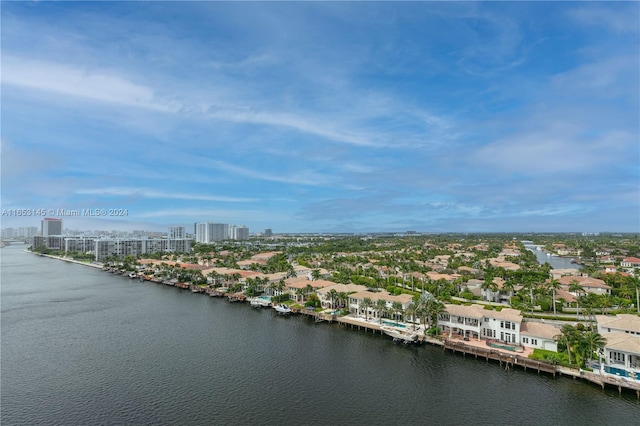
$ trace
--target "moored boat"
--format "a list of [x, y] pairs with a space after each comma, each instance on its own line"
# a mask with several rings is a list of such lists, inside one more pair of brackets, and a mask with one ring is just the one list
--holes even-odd
[[383, 326], [380, 328], [383, 332], [394, 339], [394, 341], [403, 341], [407, 343], [413, 343], [418, 341], [418, 334], [415, 333], [408, 330], [400, 329], [395, 327]]
[[274, 306], [274, 309], [279, 313], [284, 315], [291, 314], [292, 312], [291, 308], [284, 304], [278, 304]]

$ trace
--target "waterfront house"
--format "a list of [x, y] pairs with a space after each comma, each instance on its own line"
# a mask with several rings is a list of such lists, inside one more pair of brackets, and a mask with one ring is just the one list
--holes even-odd
[[557, 352], [557, 343], [554, 338], [560, 333], [560, 329], [550, 324], [546, 324], [537, 322], [525, 321], [520, 325], [520, 338], [522, 346], [529, 347], [535, 349], [539, 349]]
[[487, 310], [484, 306], [476, 304], [469, 306], [445, 304], [445, 312], [438, 315], [438, 321], [437, 325], [442, 332], [448, 333], [450, 338], [453, 334], [468, 338], [475, 338], [479, 340], [496, 340], [505, 343], [520, 344], [520, 326], [522, 322], [522, 313], [518, 310], [508, 308], [504, 308], [500, 311], [496, 310]]
[[[408, 294], [392, 295], [385, 291], [374, 292], [366, 290], [364, 290], [349, 295], [349, 312], [353, 314], [366, 316], [370, 318], [379, 319], [379, 313], [377, 308], [372, 306], [365, 312], [361, 305], [365, 298], [369, 298], [375, 304], [379, 300], [384, 300], [386, 303], [386, 309], [387, 313], [391, 309], [393, 302], [400, 302], [403, 310], [406, 310], [409, 305], [413, 302], [413, 297]], [[397, 316], [402, 317], [400, 313]]]
[[596, 315], [598, 331], [606, 340], [606, 344], [604, 350], [604, 359], [601, 368], [602, 373], [614, 375], [632, 379], [640, 380], [640, 317], [629, 314], [621, 314], [614, 316]]
[[289, 294], [290, 299], [295, 301], [298, 303], [304, 303], [306, 300], [309, 293], [317, 291], [318, 289], [334, 285], [334, 282], [323, 280], [318, 280], [312, 281], [305, 277], [297, 277], [295, 278], [290, 278], [285, 280], [285, 285]]
[[336, 299], [332, 305], [330, 294], [333, 289], [337, 293], [343, 293], [350, 294], [367, 290], [367, 286], [352, 284], [335, 284], [329, 286], [318, 289], [316, 292], [320, 300], [322, 308], [333, 308], [337, 303]]

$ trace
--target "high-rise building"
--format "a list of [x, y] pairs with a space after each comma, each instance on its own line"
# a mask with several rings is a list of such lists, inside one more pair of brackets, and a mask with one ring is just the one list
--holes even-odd
[[186, 238], [186, 232], [185, 227], [181, 226], [171, 226], [170, 228], [169, 226], [168, 238], [171, 239], [182, 239]]
[[239, 226], [227, 224], [205, 222], [203, 223], [195, 223], [194, 227], [195, 233], [195, 238], [196, 242], [204, 243], [208, 243], [216, 241], [231, 240], [248, 240], [248, 228], [243, 225]]
[[272, 230], [273, 229], [268, 228], [266, 230], [265, 228], [264, 236], [267, 237], [271, 237], [273, 235]]
[[248, 240], [249, 238], [249, 231], [248, 227], [244, 226], [245, 225], [235, 226], [235, 239], [240, 240]]
[[41, 236], [45, 237], [50, 236], [58, 235], [62, 235], [63, 226], [62, 225], [62, 219], [50, 218], [44, 218], [41, 223]]

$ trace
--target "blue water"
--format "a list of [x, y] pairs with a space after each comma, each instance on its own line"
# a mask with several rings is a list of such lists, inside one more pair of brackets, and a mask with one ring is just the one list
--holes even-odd
[[382, 323], [386, 325], [393, 326], [399, 328], [405, 328], [406, 326], [404, 324], [400, 323], [393, 322], [385, 320], [383, 320]]

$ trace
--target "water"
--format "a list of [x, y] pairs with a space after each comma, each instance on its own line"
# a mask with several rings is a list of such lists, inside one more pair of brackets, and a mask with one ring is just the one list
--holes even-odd
[[340, 424], [525, 424], [636, 424], [640, 407], [635, 395], [606, 391], [580, 381], [515, 370], [504, 371], [499, 365], [445, 352], [436, 347], [395, 344], [386, 336], [368, 334], [326, 323], [317, 324], [303, 317], [283, 317], [270, 310], [259, 310], [166, 286], [116, 276], [87, 267], [23, 253], [23, 246], [8, 246], [1, 250], [2, 284], [1, 423], [5, 425], [72, 424]]
[[547, 262], [555, 269], [580, 269], [580, 265], [575, 264], [571, 263], [572, 258], [563, 257], [555, 256], [547, 256], [546, 252], [542, 250], [536, 250], [536, 245], [526, 245], [525, 243], [525, 247], [530, 250], [536, 255], [537, 261], [541, 264]]

